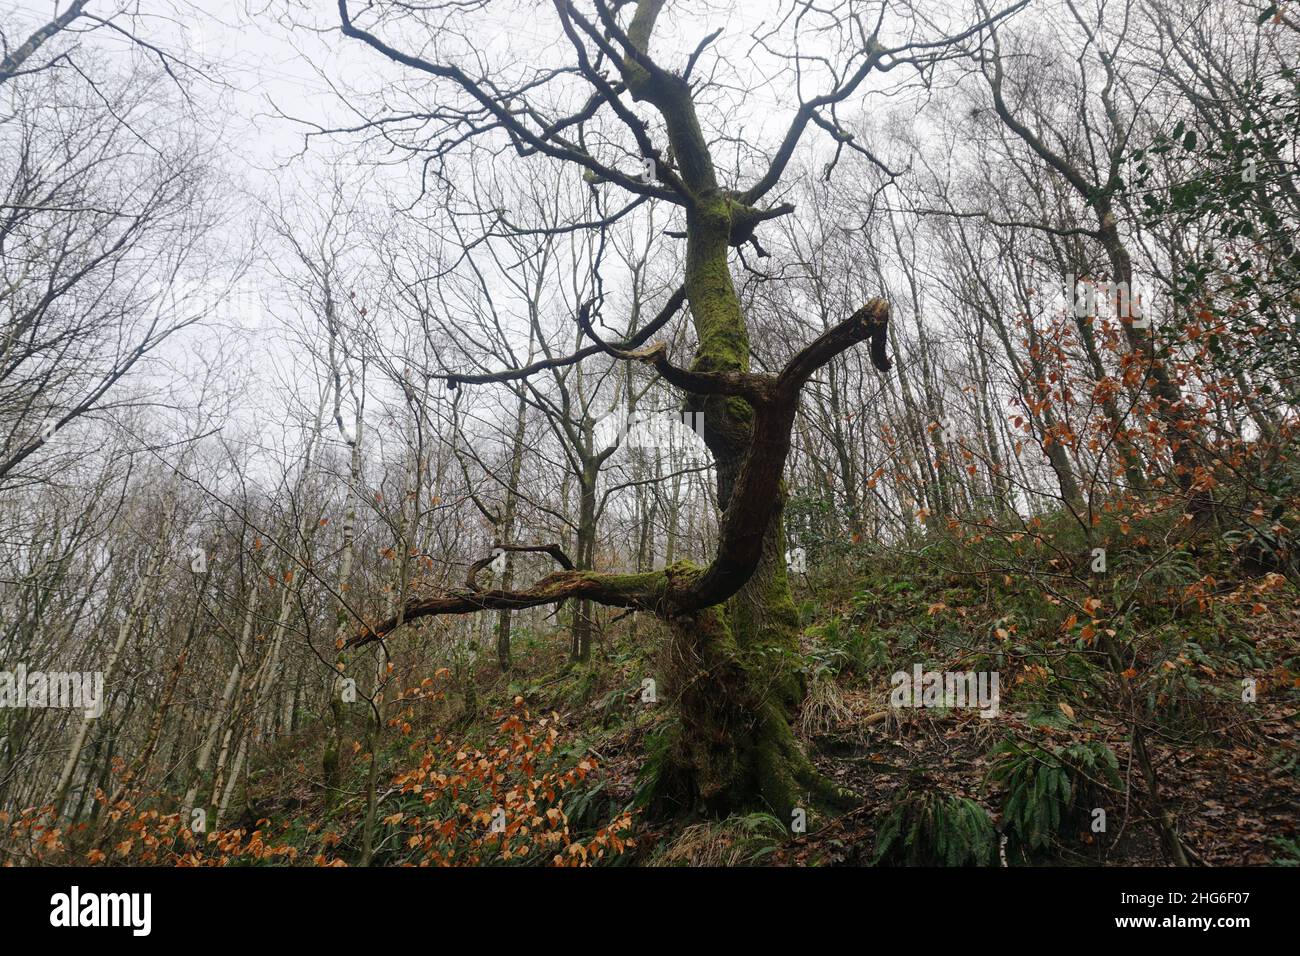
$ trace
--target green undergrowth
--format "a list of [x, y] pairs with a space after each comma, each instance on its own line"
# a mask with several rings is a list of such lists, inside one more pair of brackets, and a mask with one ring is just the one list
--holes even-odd
[[[1294, 576], [1247, 561], [1241, 539], [1212, 526], [1192, 528], [1167, 514], [1123, 521], [1104, 514], [1089, 530], [1060, 515], [1004, 530], [929, 534], [891, 548], [822, 543], [795, 591], [801, 638], [795, 662], [808, 692], [794, 729], [824, 773], [844, 760], [842, 778], [861, 806], [846, 818], [862, 831], [846, 837], [837, 812], [808, 813], [798, 822], [757, 813], [719, 819], [655, 817], [644, 811], [674, 729], [673, 708], [656, 673], [665, 635], [653, 620], [622, 618], [603, 628], [588, 662], [568, 661], [566, 634], [515, 631], [513, 671], [503, 675], [486, 652], [453, 662], [438, 701], [419, 707], [411, 729], [369, 729], [357, 709], [343, 732], [341, 793], [326, 801], [317, 769], [334, 729], [309, 717], [293, 738], [256, 754], [235, 818], [273, 818], [287, 840], [311, 850], [330, 832], [336, 855], [355, 861], [363, 845], [372, 738], [381, 818], [393, 813], [392, 779], [411, 765], [413, 740], [444, 736], [463, 749], [489, 748], [501, 715], [520, 702], [533, 714], [555, 715], [560, 763], [592, 758], [599, 767], [563, 798], [571, 830], [589, 836], [625, 810], [636, 814], [637, 847], [620, 854], [620, 861], [664, 865], [758, 865], [795, 860], [824, 835], [857, 863], [984, 866], [1082, 862], [1125, 851], [1110, 840], [1120, 826], [1131, 753], [1126, 726], [1112, 703], [1120, 697], [1150, 710], [1154, 746], [1181, 746], [1209, 756], [1235, 747], [1266, 748], [1270, 765], [1292, 780], [1299, 775], [1296, 753], [1257, 730], [1241, 688], [1252, 680], [1261, 701], [1295, 707], [1300, 659], [1291, 612], [1298, 602]], [[891, 674], [923, 670], [999, 673], [999, 720], [943, 707], [887, 713]], [[915, 754], [896, 744], [926, 733], [943, 735], [954, 751], [949, 773], [917, 773]], [[1272, 847], [1278, 862], [1295, 861], [1293, 832]], [[1093, 548], [1105, 547], [1106, 573], [1093, 572]], [[389, 841], [374, 862], [403, 861]], [[1121, 651], [1120, 668], [1105, 657], [1105, 641]], [[518, 863], [544, 862], [538, 852]]]

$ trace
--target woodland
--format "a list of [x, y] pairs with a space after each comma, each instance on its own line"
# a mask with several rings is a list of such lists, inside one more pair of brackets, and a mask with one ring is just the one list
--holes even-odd
[[1300, 247], [1300, 6], [1265, 0], [41, 0], [0, 1], [0, 865], [133, 867], [686, 866], [1203, 867], [1300, 865]]

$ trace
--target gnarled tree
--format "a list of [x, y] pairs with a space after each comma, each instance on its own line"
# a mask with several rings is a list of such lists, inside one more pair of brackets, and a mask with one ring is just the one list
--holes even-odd
[[[485, 57], [460, 66], [454, 52], [457, 18], [491, 16], [491, 2], [422, 5], [369, 3], [355, 21], [347, 0], [338, 0], [342, 32], [434, 82], [439, 104], [425, 113], [384, 114], [368, 124], [391, 143], [418, 127], [408, 146], [435, 169], [468, 142], [508, 144], [522, 157], [544, 157], [580, 166], [593, 189], [610, 183], [632, 193], [633, 200], [599, 219], [563, 228], [600, 230], [650, 200], [675, 206], [684, 220], [685, 252], [681, 287], [657, 318], [620, 344], [602, 343], [593, 326], [599, 297], [582, 307], [577, 319], [594, 343], [573, 354], [490, 375], [448, 376], [448, 385], [511, 380], [601, 353], [651, 364], [664, 380], [683, 391], [685, 409], [703, 415], [703, 437], [714, 459], [721, 514], [716, 552], [706, 567], [680, 562], [650, 573], [613, 574], [565, 568], [521, 590], [479, 590], [473, 568], [465, 588], [414, 598], [391, 619], [362, 628], [351, 643], [369, 643], [420, 617], [586, 600], [646, 611], [666, 622], [672, 635], [668, 688], [679, 717], [661, 778], [665, 797], [709, 812], [758, 807], [785, 815], [806, 797], [831, 798], [836, 792], [817, 775], [794, 741], [789, 722], [801, 688], [791, 665], [798, 624], [783, 557], [783, 472], [801, 388], [818, 369], [846, 350], [870, 338], [874, 364], [883, 371], [889, 304], [876, 297], [805, 346], [775, 375], [751, 371], [750, 329], [730, 273], [731, 248], [749, 244], [764, 255], [754, 232], [764, 223], [795, 211], [792, 205], [769, 201], [810, 125], [828, 132], [838, 145], [875, 159], [838, 121], [835, 108], [861, 91], [868, 76], [911, 65], [924, 77], [938, 60], [959, 56], [1009, 10], [947, 32], [903, 4], [847, 2], [824, 9], [795, 4], [770, 32], [754, 33], [758, 45], [798, 79], [795, 89], [821, 82], [827, 92], [798, 102], [788, 128], [769, 157], [746, 143], [747, 162], [725, 176], [716, 165], [710, 143], [736, 135], [701, 123], [701, 91], [723, 88], [717, 79], [696, 82], [692, 75], [720, 31], [705, 36], [678, 72], [662, 66], [651, 49], [667, 0], [553, 2], [570, 58], [561, 65], [492, 70]], [[673, 364], [664, 345], [644, 346], [686, 303], [697, 341], [690, 368]], [[835, 34], [843, 63], [799, 53], [801, 33]], [[647, 176], [616, 165], [629, 152], [649, 161]], [[653, 107], [654, 119], [638, 116], [637, 103]], [[906, 37], [889, 47], [889, 33]], [[503, 210], [500, 229], [511, 228]], [[563, 104], [582, 103], [566, 114]]]

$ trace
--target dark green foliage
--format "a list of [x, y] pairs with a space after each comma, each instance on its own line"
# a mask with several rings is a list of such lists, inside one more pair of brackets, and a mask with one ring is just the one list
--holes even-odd
[[[1168, 133], [1157, 133], [1147, 145], [1131, 153], [1130, 176], [1122, 188], [1139, 207], [1148, 224], [1172, 224], [1189, 236], [1198, 230], [1213, 243], [1227, 243], [1230, 253], [1218, 259], [1207, 244], [1181, 264], [1173, 279], [1174, 301], [1193, 310], [1201, 307], [1211, 286], [1247, 307], [1224, 310], [1213, 318], [1224, 326], [1210, 335], [1206, 344], [1215, 358], [1226, 366], [1254, 372], [1267, 369], [1286, 382], [1299, 357], [1296, 339], [1289, 331], [1300, 294], [1300, 249], [1296, 245], [1286, 186], [1293, 172], [1285, 159], [1300, 133], [1300, 74], [1286, 66], [1271, 76], [1262, 76], [1247, 84], [1234, 104], [1233, 116], [1209, 126], [1201, 115], [1199, 132], [1181, 118]], [[1157, 167], [1162, 168], [1169, 185], [1158, 185]]]
[[1062, 829], [1081, 811], [1086, 812], [1103, 789], [1121, 786], [1118, 761], [1113, 751], [1102, 742], [1083, 742], [1046, 749], [1035, 747], [1026, 749], [1013, 740], [996, 747], [987, 782], [1004, 786], [1007, 792], [1003, 813], [1003, 831], [1020, 845], [1030, 850], [1045, 849], [1053, 843]]
[[1279, 837], [1273, 839], [1273, 843], [1283, 852], [1273, 860], [1273, 865], [1287, 867], [1300, 867], [1300, 839]]
[[666, 803], [674, 803], [667, 795], [670, 787], [668, 762], [677, 729], [673, 721], [666, 721], [650, 729], [644, 737], [644, 758], [634, 786], [632, 806], [638, 809], [649, 809], [653, 812], [668, 812], [681, 807], [666, 807]]
[[847, 624], [838, 617], [834, 617], [809, 631], [816, 641], [805, 668], [810, 677], [825, 675], [835, 676], [845, 674], [861, 675], [884, 666], [888, 659], [888, 645], [881, 635]]
[[919, 866], [989, 866], [996, 860], [997, 835], [985, 809], [969, 798], [945, 794], [935, 789], [904, 787], [894, 798], [878, 831], [874, 860], [876, 864]]

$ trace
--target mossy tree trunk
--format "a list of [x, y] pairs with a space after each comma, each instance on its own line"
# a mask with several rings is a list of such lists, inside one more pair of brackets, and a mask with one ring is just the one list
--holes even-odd
[[[781, 501], [774, 510], [764, 534], [760, 561], [753, 575], [726, 604], [672, 618], [667, 691], [676, 703], [678, 721], [663, 774], [664, 791], [713, 814], [762, 809], [788, 821], [792, 810], [814, 792], [826, 797], [834, 790], [820, 780], [794, 738], [790, 722], [802, 697], [802, 682], [796, 668], [798, 621], [785, 566]], [[687, 253], [685, 286], [697, 340], [694, 372], [750, 372], [749, 332], [730, 271], [729, 254], [734, 236], [751, 230], [753, 210], [720, 189], [686, 82], [671, 73], [650, 72], [630, 58], [623, 65], [633, 97], [650, 101], [662, 113], [692, 201], [687, 210]], [[689, 411], [703, 412], [703, 437], [715, 460], [719, 508], [730, 508], [738, 472], [751, 441], [754, 410], [735, 395], [691, 396]], [[661, 3], [642, 2], [633, 18], [628, 37], [646, 55]]]
[[[621, 119], [654, 169], [647, 181], [605, 164], [564, 133], [567, 123], [534, 131], [530, 113], [456, 67], [398, 50], [352, 21], [345, 0], [338, 0], [342, 30], [397, 62], [458, 86], [510, 136], [521, 155], [536, 152], [580, 165], [594, 189], [602, 182], [670, 202], [686, 213], [686, 258], [683, 282], [660, 317], [618, 347], [604, 343], [590, 323], [590, 302], [580, 307], [577, 319], [594, 345], [536, 367], [555, 366], [601, 350], [621, 359], [651, 363], [663, 378], [686, 393], [686, 410], [703, 414], [703, 437], [715, 461], [720, 514], [717, 553], [706, 568], [677, 563], [657, 572], [614, 574], [576, 568], [558, 546], [513, 548], [549, 552], [565, 567], [524, 590], [481, 590], [474, 578], [486, 561], [472, 564], [465, 588], [413, 599], [394, 617], [362, 629], [349, 644], [365, 644], [418, 617], [537, 606], [570, 600], [633, 608], [654, 613], [668, 624], [671, 634], [663, 683], [678, 715], [661, 778], [662, 794], [713, 814], [762, 809], [787, 820], [793, 807], [835, 796], [796, 744], [791, 722], [803, 692], [797, 664], [797, 617], [784, 564], [783, 475], [800, 391], [814, 373], [847, 349], [870, 339], [874, 365], [884, 372], [889, 306], [876, 298], [808, 344], [776, 375], [751, 373], [749, 331], [730, 272], [730, 248], [751, 241], [759, 224], [794, 211], [792, 205], [761, 206], [764, 198], [779, 182], [806, 128], [830, 122], [818, 111], [849, 98], [888, 52], [870, 37], [862, 61], [827, 94], [801, 105], [766, 172], [744, 192], [721, 188], [693, 100], [688, 68], [682, 75], [662, 68], [650, 56], [650, 41], [667, 0], [638, 0], [624, 30], [618, 5], [595, 4], [596, 22], [569, 2], [555, 6], [578, 57], [578, 70], [594, 87], [593, 103], [606, 105]], [[663, 344], [637, 351], [679, 309], [683, 297], [689, 306], [698, 344], [689, 370], [673, 365]], [[621, 100], [624, 92], [660, 113], [670, 149], [655, 147], [647, 125]], [[531, 373], [526, 369], [491, 375], [448, 376], [448, 384], [508, 380]], [[621, 88], [616, 88], [602, 67], [605, 57], [618, 63]], [[600, 50], [602, 65], [592, 61], [591, 49]]]
[[725, 604], [668, 619], [671, 636], [664, 663], [667, 674], [665, 689], [675, 708], [676, 719], [659, 782], [659, 798], [670, 807], [695, 809], [716, 815], [749, 810], [767, 810], [788, 823], [793, 808], [839, 799], [836, 789], [820, 777], [800, 747], [792, 731], [792, 719], [802, 696], [802, 679], [793, 665], [797, 648], [797, 618], [784, 566], [780, 516], [769, 527], [759, 568], [741, 591]]

